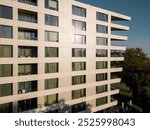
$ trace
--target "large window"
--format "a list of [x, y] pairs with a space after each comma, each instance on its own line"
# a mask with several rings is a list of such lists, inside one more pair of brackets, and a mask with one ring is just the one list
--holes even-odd
[[8, 84], [0, 84], [0, 97], [12, 95], [12, 84], [10, 83]]
[[5, 5], [0, 5], [0, 18], [13, 19], [13, 16], [12, 7], [4, 6]]
[[82, 48], [73, 48], [72, 51], [72, 57], [86, 57], [86, 49]]
[[71, 109], [72, 107], [72, 113], [76, 113], [86, 110], [86, 102], [81, 102], [83, 103], [79, 103], [74, 105], [72, 105]]
[[84, 35], [74, 35], [74, 43], [77, 44], [86, 44], [86, 36]]
[[108, 39], [103, 37], [96, 37], [96, 44], [99, 45], [108, 45]]
[[97, 12], [96, 15], [96, 19], [99, 20], [103, 21], [108, 22], [108, 15], [103, 13]]
[[31, 92], [37, 91], [37, 81], [30, 81], [26, 82], [19, 82], [18, 85], [18, 94], [21, 94]]
[[52, 95], [48, 95], [44, 97], [44, 102], [45, 106], [55, 104], [58, 102], [58, 94], [54, 94]]
[[72, 91], [72, 99], [74, 99], [81, 98], [86, 96], [86, 89], [78, 89], [80, 90], [76, 90]]
[[73, 28], [77, 30], [81, 30], [86, 31], [86, 22], [76, 20], [72, 20], [72, 22]]
[[23, 21], [28, 22], [37, 23], [37, 13], [35, 12], [33, 12], [25, 10], [18, 9], [18, 19], [19, 21]]
[[49, 9], [58, 11], [58, 0], [45, 0], [45, 8], [48, 8]]
[[87, 9], [76, 6], [73, 5], [72, 8], [72, 14], [84, 17], [86, 17], [86, 10]]
[[86, 83], [86, 75], [81, 75], [79, 76], [72, 76], [72, 85], [75, 85], [82, 84]]
[[107, 97], [104, 97], [96, 99], [96, 106], [98, 106], [103, 105], [107, 103]]
[[103, 85], [99, 86], [96, 86], [96, 94], [100, 93], [107, 92], [107, 85]]
[[59, 53], [58, 55], [58, 48], [56, 47], [46, 47], [45, 50], [45, 57], [58, 57]]
[[0, 38], [12, 38], [13, 36], [13, 28], [10, 26], [0, 25]]
[[101, 74], [96, 74], [96, 81], [102, 81], [107, 80], [107, 73], [99, 73]]
[[18, 30], [18, 39], [27, 40], [37, 40], [38, 38], [38, 31], [34, 29], [20, 28]]
[[31, 98], [33, 99], [29, 99], [18, 101], [18, 112], [20, 112], [28, 110], [37, 108], [37, 98]]
[[125, 57], [123, 55], [124, 51], [118, 50], [111, 50], [111, 57]]
[[107, 50], [103, 49], [96, 49], [96, 57], [107, 57], [108, 54], [106, 53], [108, 53]]
[[19, 46], [18, 49], [18, 57], [37, 57], [37, 47], [23, 46]]
[[72, 65], [72, 71], [77, 71], [86, 70], [86, 62], [73, 62]]
[[2, 58], [5, 57], [3, 58], [9, 57], [13, 57], [13, 47], [10, 45], [0, 45], [0, 57]]
[[13, 75], [13, 65], [9, 64], [0, 64], [0, 77], [8, 77]]
[[24, 75], [30, 75], [37, 74], [37, 64], [19, 64], [18, 67], [18, 74], [19, 76]]
[[107, 34], [108, 32], [108, 27], [103, 25], [98, 25], [97, 23], [96, 28], [96, 32], [100, 33], [104, 33]]
[[57, 73], [59, 69], [58, 68], [58, 63], [46, 63], [45, 66], [45, 73]]
[[45, 24], [48, 25], [54, 26], [58, 26], [58, 16], [49, 15], [45, 14]]
[[18, 2], [20, 2], [32, 5], [37, 6], [37, 0], [18, 0]]
[[12, 113], [12, 103], [6, 103], [4, 104], [0, 104], [0, 113]]
[[111, 68], [118, 68], [123, 67], [123, 61], [111, 61]]
[[59, 33], [54, 31], [45, 31], [45, 41], [58, 42], [59, 40]]
[[97, 61], [96, 64], [96, 69], [106, 69], [107, 67], [107, 61]]
[[45, 89], [51, 89], [58, 88], [58, 78], [55, 78], [51, 79], [45, 79]]

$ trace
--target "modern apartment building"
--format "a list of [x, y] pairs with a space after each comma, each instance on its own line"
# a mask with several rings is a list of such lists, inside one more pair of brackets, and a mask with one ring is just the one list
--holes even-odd
[[122, 53], [127, 48], [113, 45], [114, 42], [127, 40], [127, 36], [118, 35], [120, 31], [125, 31], [129, 30], [129, 27], [120, 25], [118, 21], [129, 21], [131, 18], [127, 16], [117, 13], [99, 8], [73, 0], [0, 0], [0, 112], [70, 112], [74, 113], [81, 112], [94, 112], [106, 109], [111, 107], [117, 105], [117, 100], [113, 99], [113, 95], [118, 94], [119, 90], [115, 89], [115, 85], [121, 81], [119, 75], [122, 70], [121, 64], [124, 59]]

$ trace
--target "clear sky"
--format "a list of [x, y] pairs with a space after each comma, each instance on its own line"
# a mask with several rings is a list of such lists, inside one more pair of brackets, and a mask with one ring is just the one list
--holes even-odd
[[110, 10], [127, 15], [132, 17], [132, 20], [126, 24], [130, 26], [130, 31], [124, 34], [127, 34], [129, 38], [128, 41], [125, 42], [121, 45], [124, 45], [128, 47], [139, 47], [143, 49], [145, 53], [147, 53], [150, 57], [150, 0], [77, 0], [91, 5]]

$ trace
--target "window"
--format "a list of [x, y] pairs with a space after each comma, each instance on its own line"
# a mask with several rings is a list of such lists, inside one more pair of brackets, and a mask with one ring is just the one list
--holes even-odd
[[54, 78], [52, 79], [46, 79], [45, 82], [45, 89], [51, 89], [58, 88], [58, 78]]
[[18, 112], [20, 112], [28, 110], [37, 108], [37, 98], [31, 98], [33, 99], [29, 99], [18, 101]]
[[18, 57], [21, 57], [19, 58], [24, 57], [37, 57], [37, 47], [23, 46], [19, 46], [18, 49]]
[[4, 6], [5, 5], [0, 5], [0, 18], [13, 19], [13, 12], [12, 7]]
[[6, 103], [4, 104], [0, 104], [0, 113], [12, 113], [12, 103]]
[[82, 84], [86, 83], [86, 75], [82, 75], [78, 76], [73, 76], [72, 79], [72, 85], [75, 85]]
[[96, 19], [99, 20], [103, 21], [108, 22], [108, 15], [103, 13], [97, 12], [96, 15]]
[[38, 31], [33, 29], [22, 28], [18, 28], [18, 39], [27, 40], [37, 40], [38, 38]]
[[31, 92], [37, 91], [37, 81], [30, 81], [26, 82], [19, 82], [18, 85], [18, 94], [21, 94]]
[[58, 94], [54, 94], [52, 95], [48, 95], [44, 97], [44, 102], [45, 106], [55, 104], [58, 102]]
[[58, 26], [58, 16], [49, 15], [45, 14], [45, 24], [48, 25], [54, 26]]
[[102, 81], [107, 80], [107, 73], [99, 73], [101, 74], [96, 74], [96, 81]]
[[106, 69], [107, 67], [107, 61], [97, 61], [96, 64], [96, 69]]
[[123, 67], [123, 61], [111, 61], [111, 68], [118, 68]]
[[18, 9], [18, 20], [21, 21], [29, 22], [33, 23], [37, 23], [37, 13], [35, 12], [33, 12], [25, 10]]
[[45, 41], [58, 42], [59, 40], [59, 33], [58, 32], [50, 31], [45, 31]]
[[96, 44], [99, 45], [106, 45], [107, 47], [108, 43], [108, 39], [106, 38], [100, 37], [96, 37]]
[[19, 64], [18, 67], [18, 74], [19, 76], [24, 75], [30, 75], [37, 74], [37, 64]]
[[112, 72], [111, 75], [111, 79], [121, 78], [121, 72]]
[[74, 35], [74, 43], [77, 44], [86, 44], [86, 36], [84, 35]]
[[72, 24], [74, 29], [77, 30], [81, 30], [86, 31], [86, 22], [74, 20], [72, 20]]
[[81, 102], [83, 103], [77, 103], [79, 104], [72, 105], [71, 110], [72, 108], [72, 113], [76, 113], [86, 110], [86, 102]]
[[0, 45], [0, 58], [13, 57], [13, 47], [10, 45]]
[[98, 106], [103, 105], [107, 103], [107, 97], [104, 97], [96, 99], [96, 106]]
[[98, 25], [97, 23], [96, 28], [96, 32], [99, 33], [103, 33], [107, 34], [108, 32], [108, 27], [103, 25]]
[[72, 57], [86, 57], [86, 49], [82, 48], [73, 48], [72, 51]]
[[49, 9], [58, 11], [58, 0], [45, 0], [45, 8], [48, 8]]
[[13, 30], [11, 26], [0, 25], [0, 38], [12, 38], [13, 36]]
[[58, 63], [46, 63], [45, 66], [45, 73], [57, 73], [58, 71]]
[[18, 2], [25, 3], [31, 5], [37, 6], [37, 0], [18, 0]]
[[76, 6], [73, 5], [72, 8], [72, 14], [84, 17], [86, 17], [86, 10], [87, 9]]
[[10, 83], [8, 84], [0, 84], [0, 97], [12, 95], [12, 84]]
[[45, 57], [58, 57], [58, 48], [56, 47], [46, 47], [45, 50]]
[[1, 64], [0, 67], [0, 77], [8, 77], [13, 75], [13, 65], [11, 64]]
[[124, 51], [116, 50], [111, 50], [111, 57], [125, 57], [123, 55]]
[[96, 49], [96, 57], [107, 57], [108, 54], [106, 53], [108, 53], [107, 50], [101, 49]]
[[86, 96], [86, 89], [79, 89], [81, 90], [76, 90], [72, 91], [72, 99], [74, 99], [81, 98]]
[[103, 85], [99, 86], [96, 86], [96, 94], [100, 93], [107, 92], [107, 85]]
[[86, 62], [73, 62], [72, 65], [72, 71], [77, 71], [86, 70]]

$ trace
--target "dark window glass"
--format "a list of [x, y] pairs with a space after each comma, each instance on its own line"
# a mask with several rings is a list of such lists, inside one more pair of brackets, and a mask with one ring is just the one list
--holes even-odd
[[45, 66], [45, 73], [57, 73], [58, 71], [58, 63], [46, 63]]
[[35, 12], [33, 12], [25, 10], [18, 9], [18, 19], [19, 21], [23, 21], [28, 22], [37, 23], [37, 13]]
[[102, 81], [107, 80], [107, 73], [99, 73], [101, 74], [96, 74], [96, 81]]
[[111, 57], [124, 57], [123, 52], [124, 54], [124, 51], [116, 50], [111, 50]]
[[19, 46], [18, 49], [18, 56], [19, 58], [30, 57], [37, 57], [37, 47], [23, 46]]
[[86, 96], [86, 89], [79, 89], [81, 90], [76, 90], [72, 91], [72, 99], [74, 99], [81, 98]]
[[96, 16], [97, 20], [99, 20], [103, 21], [108, 22], [108, 15], [103, 13], [97, 12], [96, 14], [97, 18]]
[[13, 47], [10, 45], [0, 45], [0, 57], [2, 58], [13, 57]]
[[72, 14], [84, 17], [86, 17], [86, 10], [87, 9], [76, 6], [73, 5], [72, 8]]
[[86, 62], [73, 62], [72, 65], [72, 71], [77, 71], [86, 70]]
[[20, 2], [32, 5], [37, 6], [37, 0], [18, 0], [18, 2]]
[[46, 47], [45, 50], [45, 57], [58, 57], [59, 53], [58, 55], [58, 48], [56, 47]]
[[37, 91], [37, 81], [30, 81], [26, 82], [19, 82], [18, 85], [18, 94], [24, 94], [25, 93]]
[[12, 10], [13, 12], [12, 7], [4, 6], [5, 5], [0, 5], [0, 18], [13, 19], [13, 13]]
[[121, 78], [121, 72], [112, 72], [111, 75], [111, 79]]
[[96, 94], [100, 93], [107, 92], [107, 85], [103, 85], [99, 86], [96, 86]]
[[72, 76], [72, 85], [75, 85], [82, 84], [86, 83], [86, 75], [81, 75], [79, 76]]
[[54, 94], [52, 95], [48, 95], [44, 97], [44, 102], [45, 106], [55, 104], [58, 102], [58, 94]]
[[73, 48], [72, 51], [72, 57], [86, 57], [86, 49], [82, 48]]
[[13, 36], [13, 28], [10, 26], [0, 25], [0, 38], [12, 38]]
[[45, 89], [51, 89], [58, 88], [58, 78], [54, 78], [52, 79], [46, 79], [45, 82]]
[[58, 16], [49, 15], [45, 14], [45, 24], [48, 25], [54, 26], [58, 26]]
[[111, 61], [111, 68], [118, 68], [123, 67], [123, 61]]
[[37, 98], [31, 98], [33, 99], [29, 99], [18, 101], [18, 112], [20, 112], [28, 110], [37, 108]]
[[98, 106], [103, 105], [107, 103], [107, 97], [104, 97], [96, 99], [96, 106]]
[[10, 83], [8, 84], [0, 84], [0, 97], [12, 95], [12, 84]]
[[108, 32], [108, 27], [103, 25], [98, 25], [97, 23], [96, 28], [96, 32], [100, 33], [104, 33], [107, 34]]
[[13, 75], [13, 65], [11, 64], [0, 64], [0, 77], [8, 77]]
[[4, 104], [0, 104], [0, 113], [12, 113], [12, 103], [6, 103]]
[[48, 8], [49, 9], [58, 11], [58, 0], [45, 0], [45, 8]]

